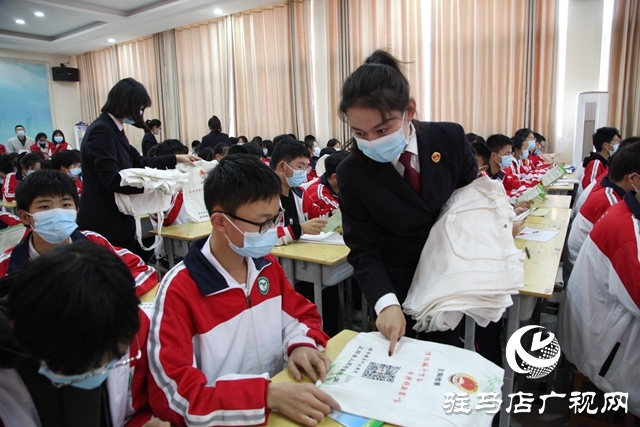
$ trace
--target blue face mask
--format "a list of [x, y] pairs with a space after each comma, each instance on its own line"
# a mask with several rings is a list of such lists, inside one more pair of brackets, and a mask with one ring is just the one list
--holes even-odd
[[59, 143], [63, 142], [64, 138], [61, 136], [55, 136], [54, 138], [54, 142]]
[[513, 156], [511, 155], [505, 155], [500, 157], [502, 157], [502, 159], [500, 163], [500, 167], [501, 169], [505, 169], [509, 167], [512, 164], [513, 160]]
[[521, 156], [521, 159], [527, 159], [529, 156], [529, 152], [528, 150], [524, 150]]
[[618, 151], [619, 145], [619, 143], [615, 145], [613, 145], [613, 150], [608, 150], [610, 155], [610, 156], [614, 154]]
[[[374, 140], [369, 141], [355, 137], [358, 147], [363, 153], [366, 156], [377, 162], [383, 163], [387, 163], [392, 161], [399, 157], [407, 144], [407, 141], [404, 135], [402, 125], [397, 131]], [[403, 112], [402, 122], [403, 124], [405, 115]]]
[[59, 244], [66, 240], [77, 228], [76, 219], [77, 214], [75, 209], [67, 209], [55, 208], [30, 214], [34, 219], [35, 223], [33, 229], [39, 236], [47, 242], [53, 244]]
[[314, 155], [317, 157], [321, 156], [320, 155], [321, 149], [318, 147], [314, 147]]
[[528, 145], [528, 150], [532, 152], [534, 151], [536, 145], [536, 141], [534, 138], [533, 140], [529, 140]]
[[291, 188], [298, 187], [307, 182], [307, 170], [295, 170], [286, 163], [284, 164], [293, 171], [293, 175], [290, 177], [285, 177], [288, 184]]
[[55, 385], [60, 386], [71, 385], [69, 386], [88, 390], [98, 388], [105, 380], [108, 376], [110, 370], [114, 368], [118, 361], [114, 360], [105, 366], [96, 370], [84, 374], [72, 375], [63, 375], [52, 372], [46, 364], [42, 363], [38, 372], [52, 381]]
[[268, 149], [264, 148], [266, 149], [263, 149], [263, 155], [266, 157], [268, 153]]
[[245, 257], [259, 258], [269, 254], [275, 245], [278, 239], [276, 227], [271, 228], [262, 234], [258, 232], [242, 232], [227, 216], [223, 214], [226, 219], [243, 235], [243, 247], [239, 247], [233, 244], [226, 235], [225, 235], [232, 250], [236, 252], [239, 255]]
[[[132, 118], [126, 117], [122, 119], [125, 124], [134, 125], [135, 123], [135, 122]], [[144, 112], [143, 110], [140, 110], [140, 116], [142, 116]]]
[[541, 149], [539, 148], [534, 151], [534, 155], [539, 156], [541, 153]]

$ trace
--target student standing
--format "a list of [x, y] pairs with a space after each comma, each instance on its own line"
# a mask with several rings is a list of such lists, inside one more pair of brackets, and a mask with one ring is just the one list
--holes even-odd
[[[214, 115], [209, 119], [208, 124], [210, 131], [210, 133], [202, 137], [199, 149], [207, 147], [214, 148], [218, 143], [223, 143], [227, 145], [231, 145], [228, 134], [222, 132], [222, 128], [221, 122], [218, 117]], [[246, 143], [246, 137], [245, 140]]]
[[150, 148], [158, 144], [157, 137], [161, 131], [161, 124], [160, 120], [156, 119], [148, 120], [145, 123], [147, 127], [141, 143], [142, 153], [143, 156], [148, 156]]
[[7, 149], [9, 153], [17, 153], [28, 152], [33, 144], [35, 144], [35, 140], [27, 136], [24, 126], [20, 125], [16, 125], [15, 128], [16, 137], [10, 138], [7, 143]]
[[144, 109], [151, 105], [151, 100], [143, 85], [131, 78], [126, 78], [118, 82], [110, 91], [106, 102], [102, 109], [102, 113], [87, 129], [81, 148], [83, 184], [83, 192], [78, 220], [80, 228], [100, 233], [116, 246], [126, 248], [139, 255], [146, 256], [135, 240], [135, 222], [133, 217], [121, 213], [116, 205], [114, 193], [131, 194], [143, 193], [144, 189], [121, 185], [119, 171], [123, 169], [148, 167], [161, 168], [174, 168], [177, 162], [188, 163], [192, 162], [197, 158], [191, 155], [168, 155], [155, 158], [141, 157], [136, 149], [130, 145], [125, 133], [123, 123], [132, 124], [142, 129], [146, 128], [143, 118]]
[[[345, 242], [350, 247], [349, 262], [353, 265], [356, 279], [378, 315], [375, 326], [390, 342], [390, 354], [394, 349], [397, 341], [402, 335], [417, 336], [412, 327], [415, 322], [403, 314], [401, 305], [406, 296], [422, 250], [439, 211], [455, 189], [466, 185], [475, 179], [478, 171], [476, 162], [462, 127], [453, 123], [414, 121], [417, 103], [411, 98], [409, 84], [396, 59], [385, 51], [377, 50], [344, 82], [339, 110], [342, 117], [348, 122], [355, 138], [345, 145], [353, 153], [338, 166], [339, 185]], [[458, 345], [459, 330], [421, 334], [419, 338]]]
[[604, 127], [598, 129], [593, 135], [593, 145], [596, 151], [591, 153], [583, 160], [584, 173], [580, 185], [579, 192], [582, 192], [588, 185], [599, 177], [608, 167], [608, 158], [617, 151], [621, 137], [619, 132], [616, 128], [610, 127]]

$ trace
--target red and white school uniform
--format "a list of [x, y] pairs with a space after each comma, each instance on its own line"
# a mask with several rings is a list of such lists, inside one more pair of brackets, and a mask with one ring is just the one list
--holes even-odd
[[266, 398], [270, 377], [281, 371], [290, 352], [298, 346], [307, 346], [321, 350], [326, 344], [328, 338], [322, 330], [322, 322], [315, 306], [294, 290], [277, 261], [272, 255], [260, 258], [246, 258], [248, 270], [246, 283], [238, 283], [224, 269], [210, 251], [210, 237], [194, 243], [182, 262], [164, 276], [156, 297], [149, 339], [149, 399], [154, 415], [177, 426], [196, 425], [255, 425], [266, 424], [269, 412]]
[[581, 180], [580, 185], [579, 192], [581, 192], [590, 185], [589, 184], [595, 180], [606, 171], [608, 170], [608, 160], [603, 157], [597, 152], [591, 152], [589, 156], [584, 159], [583, 164], [584, 169], [583, 176]]
[[72, 177], [76, 186], [77, 191], [79, 196], [81, 196], [83, 187], [82, 181], [80, 178], [76, 177]]
[[523, 180], [519, 172], [520, 168], [515, 160], [510, 166], [502, 170], [504, 177], [502, 182], [508, 197], [511, 198], [518, 197], [529, 188], [533, 187], [539, 183], [539, 181], [533, 180]]
[[628, 408], [635, 415], [640, 416], [640, 353], [637, 348], [640, 338], [640, 206], [632, 191], [624, 195], [623, 200], [611, 207], [594, 226], [579, 254], [567, 287], [566, 295], [559, 314], [558, 337], [563, 354], [600, 389], [606, 392], [628, 392]]
[[12, 172], [6, 175], [2, 185], [3, 193], [3, 200], [7, 202], [11, 202], [15, 201], [15, 191], [20, 182], [16, 172]]
[[[145, 263], [141, 258], [128, 250], [123, 248], [117, 248], [111, 245], [106, 238], [99, 234], [91, 231], [83, 231], [75, 230], [70, 237], [72, 242], [87, 240], [107, 248], [120, 257], [127, 266], [135, 281], [136, 296], [141, 296], [145, 294], [158, 284], [158, 277], [156, 271]], [[2, 277], [18, 272], [30, 262], [40, 256], [35, 249], [31, 240], [31, 231], [29, 230], [19, 244], [14, 247], [9, 249], [0, 255], [0, 277]]]
[[[300, 187], [290, 189], [289, 197], [293, 198], [295, 204], [297, 217], [300, 223], [302, 223], [311, 219], [328, 217], [331, 210], [322, 209], [313, 202], [307, 191]], [[285, 224], [283, 219], [283, 222], [277, 226], [278, 241], [277, 245], [286, 244], [294, 241], [300, 236], [296, 236], [293, 225], [289, 224]]]
[[325, 173], [320, 178], [311, 184], [306, 190], [313, 202], [324, 212], [330, 212], [336, 209], [339, 209], [339, 201], [338, 194], [333, 189], [329, 183]]
[[573, 221], [567, 244], [568, 252], [567, 260], [572, 267], [574, 265], [579, 253], [580, 249], [594, 225], [610, 207], [614, 205], [620, 201], [626, 192], [608, 179], [608, 177], [604, 177], [598, 185], [594, 186], [588, 197], [576, 216]]
[[34, 144], [30, 146], [30, 152], [34, 152], [40, 154], [43, 159], [50, 159], [53, 154], [53, 148], [54, 144], [50, 141], [46, 141], [44, 148], [40, 146], [39, 141]]
[[52, 156], [58, 152], [71, 149], [70, 145], [65, 141], [64, 141], [60, 143], [52, 143], [53, 147], [51, 149], [51, 156]]
[[548, 169], [550, 165], [544, 161], [544, 160], [541, 156], [533, 154], [530, 154], [528, 160], [532, 170], [546, 170]]
[[5, 212], [0, 212], [0, 229], [3, 229], [17, 225], [21, 225], [22, 221], [16, 216], [12, 214]]

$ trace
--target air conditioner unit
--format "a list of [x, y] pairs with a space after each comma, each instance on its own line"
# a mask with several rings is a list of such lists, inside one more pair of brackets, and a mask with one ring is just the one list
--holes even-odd
[[592, 135], [595, 133], [596, 129], [607, 126], [608, 116], [609, 96], [608, 92], [583, 92], [578, 94], [578, 98], [576, 120], [576, 125], [574, 135], [573, 157], [572, 162], [577, 168], [593, 149]]

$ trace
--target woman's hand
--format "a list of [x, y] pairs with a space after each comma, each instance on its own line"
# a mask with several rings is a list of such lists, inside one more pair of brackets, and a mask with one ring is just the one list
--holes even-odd
[[384, 308], [380, 313], [376, 321], [376, 327], [386, 338], [390, 340], [389, 355], [390, 357], [393, 353], [396, 345], [399, 339], [405, 334], [406, 326], [406, 320], [400, 306], [398, 305], [391, 305]]
[[177, 164], [178, 163], [193, 164], [197, 161], [202, 160], [201, 158], [190, 154], [184, 154], [182, 155], [175, 155]]

